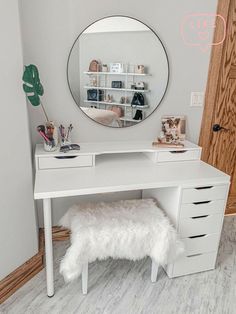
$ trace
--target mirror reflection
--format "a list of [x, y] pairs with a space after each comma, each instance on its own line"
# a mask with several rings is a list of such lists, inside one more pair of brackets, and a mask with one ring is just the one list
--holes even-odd
[[76, 103], [79, 107], [88, 117], [101, 124], [112, 127], [120, 128], [135, 125], [150, 116], [160, 103], [165, 93], [167, 87], [169, 72], [167, 55], [161, 41], [153, 31], [141, 22], [129, 17], [113, 16], [98, 21], [86, 28], [82, 34], [76, 40], [71, 50], [68, 61], [68, 82], [71, 93]]

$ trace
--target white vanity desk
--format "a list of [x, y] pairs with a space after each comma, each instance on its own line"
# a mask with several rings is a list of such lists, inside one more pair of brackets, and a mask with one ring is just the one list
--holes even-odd
[[[52, 152], [48, 153], [44, 151], [42, 145], [37, 145], [35, 154], [36, 172], [34, 198], [43, 200], [44, 212], [45, 241], [46, 257], [47, 289], [48, 296], [53, 296], [54, 292], [53, 275], [53, 262], [51, 212], [51, 199], [62, 197], [110, 192], [141, 190], [143, 197], [155, 197], [158, 201], [160, 206], [167, 214], [177, 229], [186, 246], [186, 256], [182, 257], [173, 264], [166, 266], [166, 272], [170, 278], [214, 268], [216, 259], [230, 180], [229, 176], [205, 163], [200, 160], [201, 149], [196, 145], [186, 142], [185, 148], [158, 148], [152, 147], [151, 142], [124, 142], [122, 143], [81, 143], [81, 150], [67, 153]], [[60, 157], [69, 157], [65, 159]]]

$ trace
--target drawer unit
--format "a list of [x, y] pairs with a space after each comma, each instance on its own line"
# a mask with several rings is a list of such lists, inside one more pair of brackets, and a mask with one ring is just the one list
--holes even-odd
[[217, 252], [211, 252], [209, 253], [199, 254], [187, 256], [180, 258], [174, 263], [172, 274], [170, 274], [170, 277], [175, 277], [189, 274], [208, 270], [213, 269], [215, 268], [215, 264], [216, 260]]
[[219, 250], [218, 249], [220, 234], [218, 233], [214, 234], [204, 234], [183, 239], [182, 240], [185, 246], [186, 254], [187, 256], [201, 253], [206, 253]]
[[224, 211], [225, 201], [226, 200], [211, 200], [213, 201], [208, 201], [194, 202], [190, 204], [182, 204], [181, 206], [180, 213], [180, 217], [194, 217], [204, 215], [210, 215], [223, 212]]
[[190, 150], [184, 150], [169, 151], [157, 152], [156, 155], [156, 162], [182, 161], [195, 160], [199, 160], [201, 155], [201, 149], [199, 148], [200, 149]]
[[181, 237], [182, 238], [186, 238], [192, 236], [202, 235], [203, 234], [220, 233], [222, 224], [223, 214], [224, 213], [219, 213], [221, 214], [209, 215], [195, 217], [181, 218], [179, 224], [179, 230], [178, 230]]
[[228, 190], [228, 185], [216, 185], [212, 185], [189, 188], [183, 188], [178, 224], [178, 231], [186, 249], [185, 256], [181, 257], [173, 264], [167, 267], [167, 272], [170, 277], [176, 277], [198, 272], [214, 269], [215, 265], [221, 232], [225, 202]]
[[210, 200], [225, 200], [228, 189], [228, 185], [219, 185], [217, 186], [205, 186], [193, 188], [188, 188], [183, 190], [182, 199], [182, 203], [189, 203], [206, 201]]
[[53, 169], [64, 168], [88, 167], [94, 166], [93, 165], [93, 156], [91, 155], [78, 155], [74, 156], [68, 155], [69, 156], [61, 157], [52, 156], [46, 157], [39, 157], [38, 160], [38, 166], [39, 170]]

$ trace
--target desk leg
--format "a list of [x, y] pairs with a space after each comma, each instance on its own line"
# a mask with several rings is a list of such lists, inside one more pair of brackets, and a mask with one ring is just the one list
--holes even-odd
[[52, 226], [51, 199], [43, 199], [43, 203], [44, 221], [45, 244], [46, 265], [46, 273], [47, 289], [47, 293], [48, 297], [52, 297], [54, 295], [54, 291], [53, 260], [53, 256], [52, 235]]

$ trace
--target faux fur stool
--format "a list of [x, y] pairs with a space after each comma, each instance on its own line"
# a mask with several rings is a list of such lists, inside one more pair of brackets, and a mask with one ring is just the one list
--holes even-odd
[[60, 222], [61, 226], [71, 229], [71, 245], [68, 249], [60, 265], [60, 272], [64, 277], [65, 281], [69, 282], [75, 279], [82, 273], [82, 289], [84, 294], [87, 294], [88, 267], [88, 263], [95, 261], [97, 259], [101, 260], [109, 257], [116, 258], [123, 258], [133, 260], [141, 259], [147, 256], [151, 257], [152, 263], [151, 282], [156, 281], [158, 269], [158, 265], [163, 265], [174, 260], [183, 250], [183, 246], [177, 236], [176, 232], [163, 212], [158, 208], [154, 199], [140, 199], [138, 200], [125, 200], [108, 203], [103, 202], [74, 205], [63, 217]]

